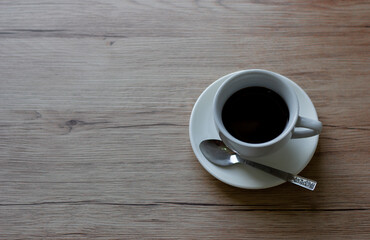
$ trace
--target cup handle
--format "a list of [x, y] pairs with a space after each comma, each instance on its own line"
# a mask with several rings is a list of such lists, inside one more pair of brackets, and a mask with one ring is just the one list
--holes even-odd
[[294, 129], [294, 131], [292, 137], [293, 138], [302, 138], [309, 137], [320, 134], [322, 128], [322, 124], [320, 121], [307, 118], [306, 117], [298, 116], [298, 119], [295, 127], [299, 127], [308, 128], [306, 129]]

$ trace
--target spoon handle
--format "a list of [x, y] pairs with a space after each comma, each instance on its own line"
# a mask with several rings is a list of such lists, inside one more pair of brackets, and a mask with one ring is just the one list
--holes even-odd
[[261, 170], [284, 180], [302, 187], [308, 189], [312, 191], [315, 189], [317, 182], [313, 180], [289, 173], [264, 165], [245, 159], [243, 159], [239, 158], [240, 162], [244, 163], [245, 164]]

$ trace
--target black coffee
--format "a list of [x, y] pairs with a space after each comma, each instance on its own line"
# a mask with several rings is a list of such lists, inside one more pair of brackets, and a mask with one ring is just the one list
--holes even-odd
[[222, 114], [222, 120], [224, 125], [228, 132], [236, 138], [244, 142], [251, 143], [261, 143], [269, 141], [275, 138], [282, 133], [289, 119], [289, 110], [284, 100], [278, 94], [271, 90], [263, 87], [247, 87], [236, 92], [228, 99], [223, 107]]

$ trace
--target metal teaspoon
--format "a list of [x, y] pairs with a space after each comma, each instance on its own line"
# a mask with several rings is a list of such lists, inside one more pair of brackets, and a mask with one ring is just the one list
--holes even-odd
[[255, 162], [245, 159], [241, 158], [238, 154], [234, 152], [225, 145], [222, 141], [218, 140], [204, 140], [200, 145], [200, 149], [205, 157], [211, 162], [217, 165], [222, 166], [230, 166], [239, 163], [251, 166], [258, 169], [277, 177], [289, 182], [310, 190], [313, 191], [317, 183], [316, 181], [312, 180], [296, 175], [289, 173]]

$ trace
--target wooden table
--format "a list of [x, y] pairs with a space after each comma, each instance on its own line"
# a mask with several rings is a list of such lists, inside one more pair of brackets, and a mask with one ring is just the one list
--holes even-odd
[[[173, 1], [166, 0], [88, 1], [15, 1], [5, 0], [0, 3], [0, 239], [93, 239], [294, 239], [370, 239], [369, 153], [370, 109], [369, 81], [370, 65], [370, 4], [363, 1]], [[312, 99], [324, 127], [316, 153], [301, 175], [318, 180], [317, 190], [311, 192], [286, 183], [266, 190], [245, 190], [232, 187], [217, 180], [202, 168], [191, 149], [188, 132], [190, 114], [195, 102], [204, 89], [221, 76], [234, 71], [252, 68], [268, 69], [285, 75], [301, 86]]]

